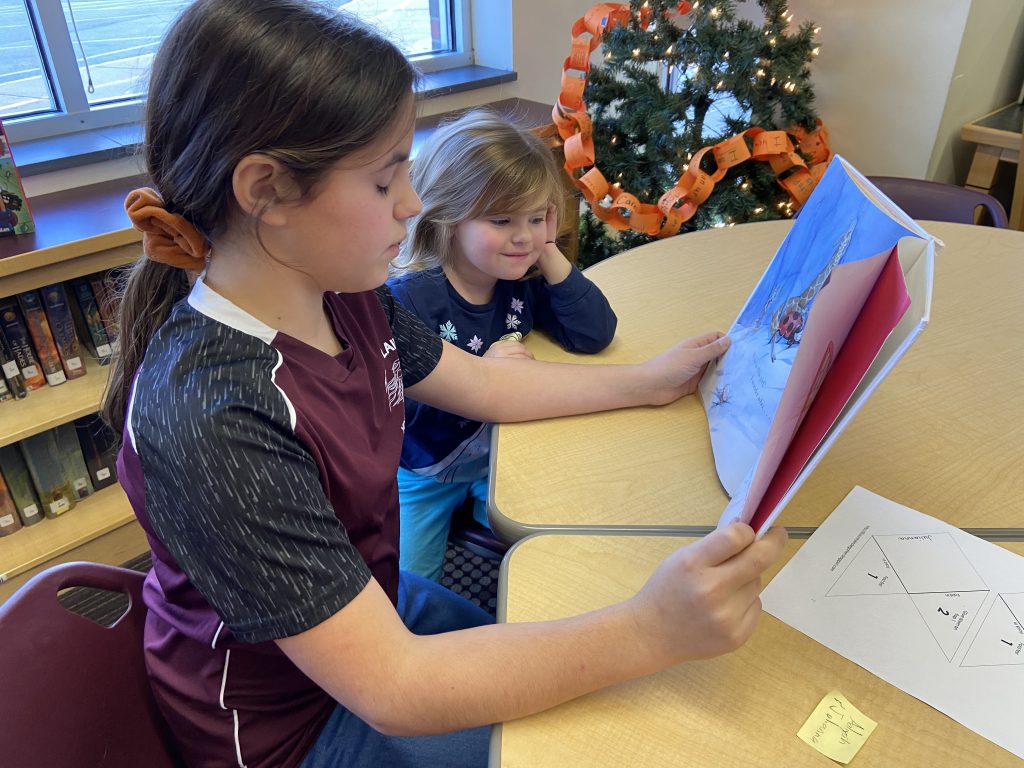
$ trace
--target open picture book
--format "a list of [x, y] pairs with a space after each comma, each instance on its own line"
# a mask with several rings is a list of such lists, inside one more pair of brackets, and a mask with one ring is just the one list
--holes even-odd
[[925, 327], [930, 315], [935, 251], [942, 243], [927, 233], [840, 156], [835, 156], [729, 331], [732, 343], [726, 354], [708, 369], [698, 387], [708, 419], [716, 470], [730, 500], [721, 517], [720, 526], [738, 518], [763, 534], [872, 392]]

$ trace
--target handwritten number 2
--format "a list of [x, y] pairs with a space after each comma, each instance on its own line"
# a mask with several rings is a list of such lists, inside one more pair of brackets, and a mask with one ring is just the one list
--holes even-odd
[[939, 607], [938, 610], [941, 614], [948, 616], [950, 613], [942, 608], [943, 607]]

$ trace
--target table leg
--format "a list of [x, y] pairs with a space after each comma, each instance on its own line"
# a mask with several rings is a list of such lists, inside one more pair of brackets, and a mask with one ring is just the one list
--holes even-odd
[[968, 174], [965, 186], [988, 194], [993, 186], [1002, 151], [999, 147], [978, 144]]

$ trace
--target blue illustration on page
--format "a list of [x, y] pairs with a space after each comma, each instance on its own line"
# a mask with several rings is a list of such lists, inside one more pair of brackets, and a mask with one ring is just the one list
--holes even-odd
[[730, 330], [731, 347], [701, 381], [700, 392], [707, 415], [716, 467], [723, 486], [731, 498], [742, 492], [758, 462], [800, 344], [800, 340], [814, 300], [836, 266], [864, 259], [889, 250], [901, 237], [917, 234], [894, 220], [869, 199], [850, 176], [842, 159], [835, 156]]

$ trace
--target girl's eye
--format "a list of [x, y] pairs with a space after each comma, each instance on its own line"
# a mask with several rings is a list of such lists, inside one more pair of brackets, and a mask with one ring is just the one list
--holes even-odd
[[546, 221], [544, 217], [536, 217], [530, 221], [533, 225], [544, 224]]
[[496, 218], [494, 219], [490, 219], [490, 223], [496, 226], [503, 226], [509, 224], [509, 219], [505, 218]]
[[390, 188], [389, 186], [376, 185], [377, 192], [383, 196], [387, 196]]

